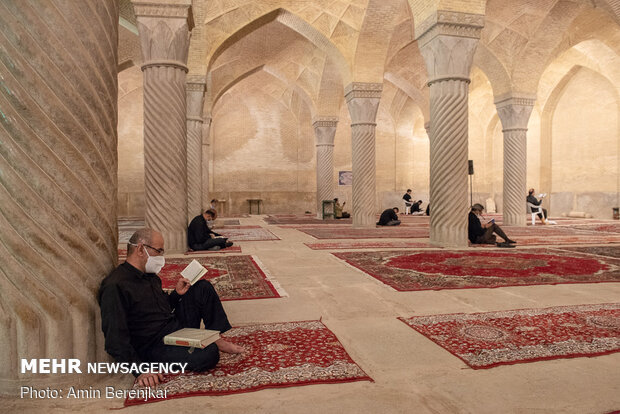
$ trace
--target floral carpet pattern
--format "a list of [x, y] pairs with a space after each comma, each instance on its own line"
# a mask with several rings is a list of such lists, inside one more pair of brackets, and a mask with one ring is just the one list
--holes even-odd
[[480, 251], [430, 250], [409, 252], [404, 251], [352, 252], [331, 253], [349, 264], [399, 291], [439, 290], [444, 289], [489, 288], [508, 286], [518, 286], [573, 283], [620, 282], [620, 259], [594, 256], [548, 249], [531, 251], [519, 250], [506, 251], [498, 249]]
[[165, 266], [158, 275], [162, 281], [162, 289], [167, 290], [173, 290], [182, 270], [194, 259], [200, 262], [208, 271], [203, 279], [210, 280], [222, 301], [231, 300], [273, 298], [278, 298], [286, 295], [278, 293], [279, 285], [276, 281], [269, 277], [267, 272], [259, 266], [255, 257], [247, 255], [240, 255], [236, 256], [203, 257], [187, 258], [167, 258]]
[[[235, 355], [222, 353], [220, 361], [215, 368], [204, 373], [193, 373], [166, 376], [163, 383], [157, 386], [155, 390], [165, 390], [168, 399], [202, 395], [222, 395], [249, 392], [269, 388], [372, 380], [350, 357], [335, 335], [321, 321], [304, 321], [253, 325], [234, 328], [222, 335], [228, 340], [242, 346], [247, 350], [243, 353]], [[125, 406], [134, 405], [163, 400], [126, 399]], [[144, 389], [134, 383], [134, 390]]]
[[409, 226], [388, 226], [368, 229], [334, 226], [330, 227], [324, 226], [322, 227], [299, 227], [298, 230], [307, 234], [317, 239], [359, 239], [382, 238], [428, 238], [430, 234], [429, 228]]
[[527, 309], [469, 314], [462, 313], [398, 318], [408, 325], [462, 360], [469, 366], [475, 369], [483, 369], [504, 365], [553, 359], [604, 355], [620, 351], [620, 303], [607, 304], [567, 306], [539, 309]]

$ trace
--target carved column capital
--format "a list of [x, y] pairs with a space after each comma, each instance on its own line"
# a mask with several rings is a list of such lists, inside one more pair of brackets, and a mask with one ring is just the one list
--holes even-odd
[[210, 116], [206, 116], [201, 119], [203, 119], [202, 130], [202, 145], [204, 145], [208, 146], [209, 144], [210, 129], [211, 127], [212, 119]]
[[352, 122], [351, 126], [360, 125], [376, 125], [376, 116], [382, 92], [382, 84], [376, 83], [368, 83], [354, 82], [345, 87], [345, 97], [351, 117]]
[[536, 97], [534, 95], [513, 93], [500, 96], [496, 98], [495, 103], [499, 117], [502, 123], [503, 128], [503, 132], [521, 130], [526, 131], [528, 122], [534, 105]]
[[204, 77], [197, 77], [193, 76], [188, 78], [186, 85], [187, 107], [187, 120], [193, 120], [201, 123], [203, 122], [202, 113], [206, 88], [206, 85]]
[[337, 127], [338, 119], [337, 117], [325, 117], [321, 118], [315, 118], [313, 124], [315, 132], [316, 142], [316, 147], [323, 146], [334, 146], [334, 140]]
[[421, 53], [424, 58], [428, 73], [428, 86], [437, 81], [450, 80], [460, 80], [469, 82], [469, 75], [480, 33], [484, 25], [484, 16], [480, 15], [453, 12], [439, 11], [427, 19], [422, 26], [417, 37]]
[[186, 64], [189, 46], [189, 32], [193, 26], [193, 20], [191, 12], [191, 0], [172, 0], [165, 3], [159, 3], [147, 0], [132, 0], [137, 21], [140, 38], [143, 63], [142, 70], [154, 66], [170, 66], [189, 71]]

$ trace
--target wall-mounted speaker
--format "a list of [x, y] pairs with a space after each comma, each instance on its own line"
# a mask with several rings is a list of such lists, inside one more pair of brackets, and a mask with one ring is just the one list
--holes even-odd
[[474, 175], [474, 167], [473, 160], [468, 160], [468, 174], [470, 175]]

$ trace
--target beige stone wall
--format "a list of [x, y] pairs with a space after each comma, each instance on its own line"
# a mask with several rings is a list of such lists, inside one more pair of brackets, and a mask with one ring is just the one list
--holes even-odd
[[615, 206], [618, 183], [618, 120], [619, 106], [618, 95], [611, 83], [600, 74], [584, 68], [575, 73], [566, 86], [554, 112], [552, 127], [552, 191], [551, 206], [554, 214], [575, 211], [587, 211], [598, 217], [611, 217], [611, 208]]
[[119, 87], [118, 112], [118, 217], [144, 217], [145, 202], [144, 197], [144, 168], [143, 121], [143, 81], [142, 72], [139, 67], [135, 66], [118, 73]]

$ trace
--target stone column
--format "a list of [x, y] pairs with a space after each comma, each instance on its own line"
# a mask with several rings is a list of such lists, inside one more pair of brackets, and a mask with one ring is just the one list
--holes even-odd
[[352, 172], [353, 176], [352, 195], [352, 205], [353, 227], [362, 228], [374, 227], [376, 222], [376, 213], [375, 209], [376, 197], [375, 137], [376, 117], [382, 90], [382, 84], [368, 83], [350, 83], [345, 90], [345, 96], [352, 122]]
[[189, 79], [186, 86], [187, 100], [187, 210], [187, 214], [188, 223], [197, 215], [201, 213], [203, 204], [202, 195], [202, 137], [203, 123], [202, 112], [204, 103], [205, 89], [205, 78], [200, 76]]
[[79, 358], [84, 369], [87, 362], [103, 358], [105, 354], [96, 295], [101, 280], [116, 266], [118, 237], [116, 220], [117, 190], [117, 50], [119, 7], [117, 0], [105, 0], [72, 2], [48, 0], [34, 4], [6, 1], [0, 3], [0, 314], [0, 394], [18, 394], [20, 385], [36, 387], [78, 385], [86, 380], [86, 375], [48, 375], [20, 373], [20, 359], [47, 358]]
[[209, 161], [210, 151], [210, 134], [212, 118], [209, 116], [203, 117], [202, 134], [202, 147], [201, 151], [202, 157], [202, 167], [201, 165], [202, 173], [202, 211], [206, 210], [210, 204], [211, 199], [209, 191], [209, 171], [210, 165]]
[[535, 97], [530, 95], [510, 94], [506, 96], [498, 97], [495, 102], [498, 114], [503, 126], [504, 148], [503, 211], [503, 221], [505, 225], [526, 226], [526, 213], [525, 200], [527, 192], [527, 126], [535, 101]]
[[463, 247], [468, 245], [467, 233], [469, 204], [467, 179], [468, 175], [468, 90], [470, 70], [483, 22], [483, 16], [452, 12], [438, 12], [422, 25], [418, 42], [427, 67], [430, 91], [430, 188], [431, 218], [430, 241], [435, 245]]
[[151, 0], [132, 0], [139, 30], [143, 62], [142, 67], [144, 83], [144, 133], [146, 225], [163, 233], [166, 250], [172, 253], [186, 250], [187, 213], [186, 140], [186, 102], [185, 83], [188, 69], [186, 65], [189, 43], [189, 32], [188, 17], [191, 0], [177, 0], [171, 4], [156, 3]]
[[316, 149], [317, 203], [317, 217], [322, 218], [322, 200], [330, 200], [334, 198], [333, 176], [333, 163], [334, 141], [338, 121], [338, 117], [319, 117], [314, 120], [313, 124], [316, 140]]

